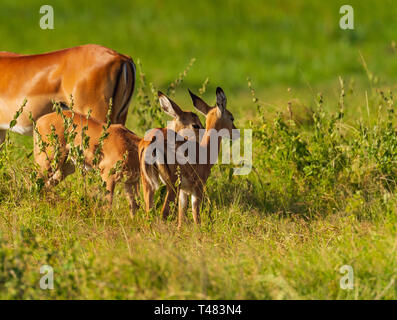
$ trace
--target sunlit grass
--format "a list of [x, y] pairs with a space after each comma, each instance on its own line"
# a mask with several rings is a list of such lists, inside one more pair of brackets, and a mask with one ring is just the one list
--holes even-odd
[[[233, 113], [238, 127], [254, 129], [254, 167], [249, 176], [230, 176], [231, 166], [216, 165], [209, 180], [202, 210], [202, 226], [194, 227], [189, 209], [187, 225], [177, 232], [176, 220], [162, 221], [158, 210], [147, 215], [141, 208], [132, 221], [128, 213], [128, 205], [121, 187], [117, 187], [112, 211], [107, 209], [103, 200], [104, 192], [98, 183], [84, 184], [82, 176], [76, 173], [51, 190], [39, 192], [33, 175], [32, 138], [11, 133], [10, 153], [0, 154], [0, 298], [119, 299], [397, 299], [397, 244], [396, 147], [393, 129], [387, 131], [387, 103], [381, 97], [379, 89], [397, 91], [394, 82], [397, 59], [390, 45], [397, 35], [392, 0], [382, 6], [360, 1], [351, 1], [356, 13], [356, 31], [343, 32], [338, 28], [339, 6], [345, 3], [309, 1], [227, 1], [183, 2], [167, 1], [111, 1], [87, 2], [65, 1], [55, 4], [55, 31], [41, 31], [38, 26], [40, 1], [33, 0], [22, 3], [6, 0], [1, 3], [0, 18], [1, 50], [36, 53], [87, 43], [103, 44], [140, 60], [147, 77], [146, 83], [138, 82], [126, 125], [141, 136], [147, 129], [165, 122], [168, 118], [157, 111], [153, 93], [158, 89], [165, 90], [192, 59], [197, 58], [175, 93], [174, 99], [185, 109], [193, 110], [186, 88], [198, 93], [208, 76], [209, 82], [202, 97], [212, 103], [216, 86], [222, 86], [228, 97], [228, 107]], [[45, 264], [54, 267], [54, 290], [39, 289], [40, 267]], [[354, 270], [354, 290], [341, 290], [339, 267], [350, 264]], [[336, 126], [329, 126], [330, 119], [340, 111], [340, 87], [338, 76], [344, 77], [344, 117]], [[323, 96], [324, 123], [316, 123], [312, 116], [318, 111], [318, 92]], [[366, 73], [359, 50], [368, 68], [381, 80], [375, 83]], [[256, 92], [252, 96], [247, 84], [248, 75]], [[360, 129], [360, 124], [374, 139], [369, 139]], [[161, 206], [161, 192], [156, 195], [157, 207]], [[145, 93], [150, 99], [146, 105], [141, 98]], [[343, 166], [332, 166], [343, 158]], [[395, 115], [388, 122], [395, 126]], [[324, 138], [314, 138], [321, 131]], [[306, 149], [296, 141], [306, 142]]]

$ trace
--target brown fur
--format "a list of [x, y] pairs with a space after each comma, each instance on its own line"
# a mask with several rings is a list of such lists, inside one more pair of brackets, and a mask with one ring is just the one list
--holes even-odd
[[[134, 213], [137, 206], [135, 199], [138, 193], [139, 187], [140, 165], [139, 160], [138, 147], [142, 147], [147, 141], [141, 139], [122, 125], [114, 125], [109, 126], [108, 131], [109, 135], [104, 141], [99, 167], [101, 171], [101, 177], [106, 183], [108, 194], [107, 199], [111, 205], [115, 183], [123, 177], [126, 177], [125, 188], [129, 200], [131, 213]], [[60, 144], [62, 157], [58, 167], [52, 173], [50, 164], [51, 158], [47, 160], [47, 154], [54, 154], [51, 151], [46, 153], [40, 152], [38, 141], [35, 132], [34, 143], [34, 155], [36, 163], [39, 165], [41, 174], [47, 181], [47, 186], [56, 185], [68, 175], [74, 172], [74, 165], [65, 161], [67, 157], [70, 147], [66, 144], [62, 117], [56, 113], [50, 113], [40, 118], [37, 122], [37, 128], [43, 141], [48, 142], [48, 137], [51, 133], [51, 124], [55, 127]], [[75, 132], [77, 133], [75, 138], [74, 145], [81, 145], [81, 135], [82, 127], [88, 124], [88, 130], [84, 133], [90, 137], [89, 144], [89, 148], [84, 152], [86, 166], [91, 166], [94, 158], [95, 147], [99, 144], [99, 139], [102, 133], [102, 129], [103, 123], [92, 119], [87, 120], [85, 116], [75, 113], [73, 122], [76, 126]], [[183, 111], [178, 107], [174, 107], [166, 110], [175, 118], [169, 123], [169, 127], [179, 131], [185, 129], [203, 128], [203, 127], [197, 115], [191, 112]], [[122, 160], [126, 151], [128, 151], [128, 156], [122, 173], [118, 175], [113, 175], [109, 176], [109, 172], [115, 165], [118, 161]], [[72, 117], [72, 111], [62, 111], [66, 117]], [[165, 96], [159, 92], [159, 96]], [[175, 103], [168, 99], [171, 103]]]
[[[139, 189], [139, 180], [140, 174], [139, 167], [138, 146], [141, 139], [121, 124], [113, 124], [108, 129], [109, 136], [104, 140], [102, 152], [98, 166], [100, 170], [101, 177], [106, 183], [106, 188], [108, 192], [107, 199], [111, 206], [115, 184], [124, 177], [125, 179], [125, 190], [128, 197], [130, 207], [130, 211], [133, 215], [137, 207], [136, 199]], [[47, 186], [56, 185], [68, 175], [74, 172], [74, 164], [65, 161], [71, 146], [65, 142], [63, 121], [61, 116], [54, 112], [41, 117], [37, 122], [37, 128], [43, 141], [48, 143], [51, 132], [51, 126], [55, 126], [55, 132], [58, 136], [60, 147], [61, 157], [57, 168], [52, 171], [50, 163], [54, 156], [53, 148], [48, 147], [46, 152], [41, 152], [38, 143], [37, 132], [34, 133], [34, 154], [35, 162], [39, 165], [41, 176], [45, 178]], [[74, 146], [81, 145], [82, 127], [88, 125], [88, 130], [84, 133], [90, 137], [89, 146], [84, 152], [84, 164], [89, 167], [93, 167], [93, 162], [95, 155], [95, 150], [99, 144], [99, 140], [102, 134], [104, 124], [92, 119], [88, 119], [81, 114], [75, 113], [72, 123], [76, 125], [75, 133], [77, 133], [74, 142]], [[118, 160], [123, 162], [122, 170], [118, 173], [110, 174], [111, 170], [115, 167]], [[73, 117], [71, 111], [63, 111], [64, 115], [69, 118]], [[124, 156], [127, 151], [127, 156], [124, 162]]]
[[[160, 130], [164, 136], [166, 141], [167, 130], [172, 130], [178, 133], [182, 133], [184, 129], [194, 130], [195, 134], [195, 139], [198, 141], [199, 130], [203, 128], [199, 118], [194, 112], [182, 111], [178, 105], [159, 91], [160, 104], [165, 112], [174, 117], [174, 121], [170, 123], [167, 128], [157, 129], [151, 130], [139, 144], [139, 151], [141, 166], [141, 177], [146, 211], [148, 211], [154, 206], [154, 194], [160, 185], [161, 177], [159, 170], [160, 168], [156, 164], [150, 165], [143, 160], [149, 146], [153, 141], [156, 130]], [[175, 200], [175, 193], [169, 185], [167, 189], [166, 199], [162, 209], [162, 215], [165, 220], [168, 217], [170, 209], [169, 204]]]
[[[135, 80], [135, 66], [131, 58], [116, 52], [108, 48], [97, 45], [85, 45], [43, 54], [31, 55], [23, 55], [5, 52], [0, 52], [0, 125], [4, 128], [11, 120], [25, 98], [29, 101], [18, 120], [18, 125], [22, 127], [32, 127], [29, 118], [29, 112], [32, 112], [33, 117], [36, 121], [40, 116], [52, 112], [52, 100], [68, 104], [72, 94], [75, 102], [75, 110], [83, 114], [87, 114], [88, 110], [92, 108], [92, 117], [100, 121], [105, 121], [110, 99], [113, 98], [113, 106], [111, 118], [112, 123], [125, 123], [126, 119], [128, 104], [134, 88]], [[0, 136], [4, 135], [0, 131]]]
[[[148, 165], [144, 162], [145, 152], [150, 142], [141, 142], [139, 147], [141, 166], [141, 173], [144, 195], [146, 206], [146, 210], [150, 210], [153, 200], [153, 194], [160, 177], [166, 183], [167, 191], [167, 195], [162, 210], [163, 218], [167, 218], [170, 208], [169, 204], [179, 196], [178, 217], [178, 227], [180, 227], [186, 211], [188, 203], [188, 195], [192, 195], [192, 201], [193, 219], [196, 224], [200, 224], [200, 208], [204, 192], [204, 187], [211, 171], [212, 165], [209, 160], [210, 155], [209, 150], [211, 139], [214, 139], [210, 130], [214, 129], [218, 130], [227, 129], [231, 135], [232, 129], [236, 129], [233, 123], [234, 120], [232, 115], [226, 108], [226, 98], [222, 90], [218, 87], [217, 92], [217, 105], [213, 107], [208, 106], [204, 101], [191, 93], [192, 99], [195, 107], [206, 116], [206, 131], [201, 142], [196, 142], [196, 164], [187, 163], [183, 165], [166, 163], [164, 164]], [[199, 148], [207, 148], [207, 162], [204, 164], [199, 164]], [[181, 185], [176, 189], [177, 176], [181, 177]], [[166, 142], [167, 133], [167, 129], [162, 129]], [[218, 138], [218, 151], [221, 142], [220, 138]], [[177, 148], [184, 142], [176, 143]], [[165, 147], [165, 153], [168, 151]], [[178, 169], [181, 174], [178, 175]]]

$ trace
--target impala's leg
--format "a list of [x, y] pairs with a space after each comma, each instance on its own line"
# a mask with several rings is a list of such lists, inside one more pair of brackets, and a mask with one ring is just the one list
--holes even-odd
[[5, 140], [6, 134], [6, 130], [0, 130], [0, 144], [4, 142]]
[[106, 187], [107, 193], [106, 198], [109, 208], [109, 210], [112, 206], [113, 197], [115, 185], [115, 183], [114, 179], [108, 179], [108, 181], [106, 181]]
[[188, 205], [188, 194], [185, 192], [181, 190], [179, 194], [178, 216], [178, 227], [179, 229], [182, 225]]
[[109, 170], [103, 170], [101, 174], [101, 177], [104, 182], [106, 182], [106, 193], [107, 191], [106, 198], [109, 209], [112, 207], [113, 195], [116, 182], [115, 177], [115, 175], [110, 175], [109, 177]]
[[136, 211], [138, 207], [138, 205], [136, 197], [138, 196], [139, 188], [139, 182], [127, 181], [129, 180], [127, 180], [124, 185], [126, 194], [127, 194], [127, 198], [129, 203], [130, 210], [130, 214], [131, 218], [132, 218]]
[[56, 179], [55, 178], [55, 174], [52, 178], [52, 179], [56, 180], [56, 184], [57, 184], [63, 180], [69, 175], [75, 172], [75, 166], [71, 162], [65, 161], [60, 167], [57, 171], [56, 175], [60, 177]]
[[142, 173], [141, 178], [142, 183], [144, 198], [145, 204], [145, 208], [146, 212], [149, 212], [154, 205], [154, 194], [155, 190], [153, 189], [151, 185], [147, 180], [143, 174]]
[[46, 183], [46, 187], [54, 187], [58, 185], [62, 180], [62, 174], [61, 170], [57, 170], [48, 180]]
[[48, 180], [46, 184], [48, 186], [55, 186], [57, 185], [69, 175], [75, 172], [75, 166], [71, 163], [66, 161], [62, 163], [65, 160], [61, 160], [59, 166], [59, 167], [54, 173]]
[[34, 154], [34, 159], [36, 163], [38, 166], [38, 171], [39, 177], [43, 179], [45, 182], [46, 186], [48, 186], [48, 181], [50, 176], [51, 177], [53, 175], [51, 171], [51, 167], [50, 162], [49, 162], [43, 152], [39, 154], [37, 153]]
[[62, 166], [54, 171], [53, 172], [50, 164], [49, 161], [45, 160], [46, 163], [42, 166], [40, 175], [45, 179], [47, 179], [47, 180], [45, 184], [47, 188], [50, 187], [55, 187], [61, 180], [62, 182]]
[[192, 194], [192, 205], [193, 219], [195, 223], [196, 224], [200, 224], [200, 208], [202, 200], [202, 194]]
[[48, 178], [53, 174], [51, 171], [51, 166], [50, 162], [45, 153], [46, 152], [42, 152], [36, 143], [36, 137], [34, 137], [34, 153], [33, 151], [34, 157], [34, 162], [37, 164], [38, 168], [38, 173], [39, 177], [43, 179], [46, 183], [47, 185]]
[[176, 195], [175, 187], [167, 185], [167, 191], [164, 203], [162, 210], [162, 216], [165, 221], [168, 217], [170, 213], [170, 203], [175, 201]]
[[75, 165], [72, 163], [66, 160], [62, 167], [62, 169], [63, 179], [64, 179], [69, 175], [74, 173], [75, 171]]
[[136, 211], [139, 207], [139, 203], [138, 199], [140, 192], [140, 186], [139, 179], [138, 181], [134, 183], [133, 187], [134, 193], [133, 209], [134, 209], [136, 213]]

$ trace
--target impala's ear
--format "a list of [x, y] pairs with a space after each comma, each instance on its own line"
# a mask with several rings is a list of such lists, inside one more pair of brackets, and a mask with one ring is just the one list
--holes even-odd
[[226, 96], [223, 90], [219, 87], [217, 87], [216, 92], [216, 102], [217, 106], [222, 113], [226, 110], [226, 106], [227, 100]]
[[170, 99], [164, 94], [162, 92], [158, 91], [158, 93], [159, 101], [160, 105], [165, 112], [166, 113], [171, 116], [175, 118], [181, 117], [180, 116], [184, 113], [183, 112], [177, 104]]
[[190, 95], [194, 106], [196, 109], [204, 115], [206, 116], [207, 114], [211, 109], [211, 107], [206, 104], [203, 100], [194, 94], [188, 89]]

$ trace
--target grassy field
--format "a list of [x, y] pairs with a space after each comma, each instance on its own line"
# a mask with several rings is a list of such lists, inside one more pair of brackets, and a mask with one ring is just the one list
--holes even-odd
[[[147, 80], [138, 82], [127, 122], [129, 129], [141, 134], [156, 124], [141, 99], [146, 92], [150, 97], [150, 84], [164, 91], [188, 65], [192, 58], [196, 59], [175, 93], [175, 100], [188, 109], [193, 110], [186, 89], [198, 92], [207, 78], [209, 82], [202, 96], [212, 104], [216, 85], [225, 90], [237, 127], [254, 129], [253, 171], [248, 176], [231, 176], [231, 165], [215, 166], [207, 186], [207, 194], [202, 210], [203, 225], [195, 228], [191, 222], [178, 231], [175, 218], [164, 223], [158, 210], [148, 215], [141, 209], [132, 220], [128, 214], [128, 206], [121, 187], [117, 188], [113, 210], [107, 210], [102, 199], [104, 194], [96, 180], [91, 183], [77, 173], [52, 190], [39, 193], [32, 156], [32, 138], [10, 133], [10, 142], [0, 151], [0, 299], [352, 299], [397, 299], [397, 134], [392, 91], [396, 92], [397, 62], [397, 39], [396, 2], [349, 1], [355, 11], [355, 30], [339, 29], [339, 8], [345, 1], [143, 1], [99, 1], [94, 2], [54, 1], [55, 30], [40, 30], [39, 23], [41, 2], [34, 0], [19, 1], [3, 0], [0, 6], [0, 50], [28, 53], [39, 53], [86, 43], [102, 44], [129, 55], [142, 64], [138, 77], [144, 72]], [[54, 267], [54, 290], [42, 290], [39, 286], [41, 265]], [[340, 268], [348, 264], [354, 269], [354, 289], [345, 291], [340, 288]], [[160, 207], [161, 195], [157, 194], [156, 203]]]

